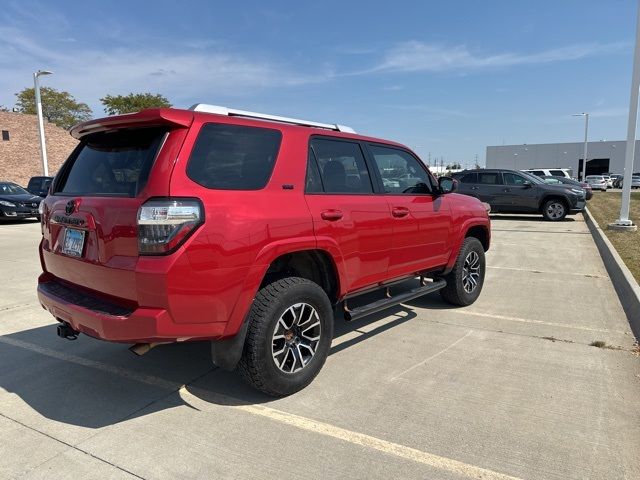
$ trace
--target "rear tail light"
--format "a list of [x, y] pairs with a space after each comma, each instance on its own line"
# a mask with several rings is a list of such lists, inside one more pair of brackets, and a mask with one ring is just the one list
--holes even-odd
[[139, 208], [137, 220], [138, 226], [138, 249], [140, 255], [159, 255], [171, 253], [177, 249], [204, 221], [204, 212], [201, 202], [195, 199], [157, 199], [149, 200]]

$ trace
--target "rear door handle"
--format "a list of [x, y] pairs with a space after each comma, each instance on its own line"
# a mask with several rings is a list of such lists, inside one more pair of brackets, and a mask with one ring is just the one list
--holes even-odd
[[503, 192], [511, 192], [511, 189], [510, 188], [507, 188], [503, 189]]
[[472, 186], [471, 185], [470, 190], [477, 190], [480, 188], [476, 186]]
[[409, 214], [409, 210], [405, 207], [394, 207], [392, 210], [392, 215], [397, 218], [401, 218], [406, 216]]
[[325, 220], [331, 221], [335, 221], [339, 220], [343, 218], [343, 212], [339, 210], [335, 210], [331, 209], [332, 210], [326, 210], [321, 212], [321, 218]]

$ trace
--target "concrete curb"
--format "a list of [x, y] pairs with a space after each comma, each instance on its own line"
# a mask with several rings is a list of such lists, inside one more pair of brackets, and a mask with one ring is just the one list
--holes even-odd
[[640, 287], [631, 273], [624, 263], [616, 250], [591, 214], [588, 209], [584, 209], [584, 214], [585, 220], [599, 251], [607, 271], [615, 289], [636, 339], [640, 340]]

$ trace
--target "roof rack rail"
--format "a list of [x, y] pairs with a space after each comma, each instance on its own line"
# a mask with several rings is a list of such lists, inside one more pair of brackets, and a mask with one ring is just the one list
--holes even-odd
[[219, 106], [199, 103], [191, 106], [189, 110], [201, 112], [211, 113], [228, 116], [236, 116], [250, 118], [267, 120], [303, 126], [314, 127], [349, 133], [357, 133], [350, 127], [337, 124], [329, 124], [298, 119], [253, 112], [240, 110]]

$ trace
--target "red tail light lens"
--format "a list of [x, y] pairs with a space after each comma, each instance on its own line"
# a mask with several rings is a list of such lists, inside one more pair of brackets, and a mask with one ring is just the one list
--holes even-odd
[[194, 199], [169, 199], [153, 199], [148, 201], [139, 208], [137, 219], [138, 227], [138, 246], [140, 255], [162, 255], [172, 253], [204, 222], [204, 213], [201, 201]]

